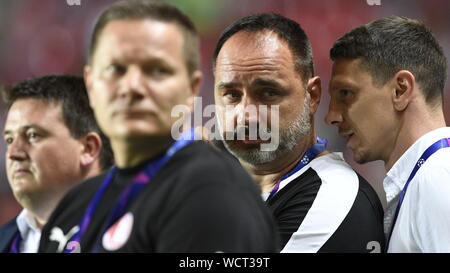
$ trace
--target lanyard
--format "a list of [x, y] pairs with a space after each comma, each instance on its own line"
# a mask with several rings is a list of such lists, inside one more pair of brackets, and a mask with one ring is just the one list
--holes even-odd
[[397, 218], [408, 187], [410, 182], [414, 177], [417, 172], [429, 157], [439, 150], [443, 148], [450, 147], [450, 138], [444, 138], [437, 141], [428, 148], [426, 149], [417, 162], [414, 167], [407, 181], [400, 194], [399, 201], [396, 210], [390, 233], [388, 239], [387, 247], [388, 247]]
[[22, 240], [22, 238], [19, 231], [18, 231], [14, 237], [14, 238], [11, 244], [9, 253], [20, 253], [20, 244]]
[[[156, 174], [171, 158], [175, 153], [184, 147], [193, 142], [194, 136], [194, 131], [190, 130], [182, 134], [179, 140], [175, 141], [165, 154], [154, 159], [148, 163], [145, 167], [122, 192], [112, 210], [102, 234], [118, 220], [124, 213], [129, 204], [135, 199], [142, 190]], [[110, 171], [89, 205], [80, 223], [80, 230], [73, 236], [71, 241], [74, 241], [79, 244], [91, 221], [93, 215], [103, 195], [113, 179], [116, 172], [116, 167], [113, 167]], [[63, 252], [71, 252], [71, 249], [67, 249]]]
[[319, 154], [323, 152], [326, 148], [328, 143], [328, 141], [319, 137], [317, 137], [317, 142], [307, 150], [302, 158], [293, 169], [291, 169], [288, 173], [284, 175], [279, 179], [270, 193], [268, 199], [267, 197], [267, 202], [278, 190], [281, 182], [300, 170], [301, 169], [305, 166]]

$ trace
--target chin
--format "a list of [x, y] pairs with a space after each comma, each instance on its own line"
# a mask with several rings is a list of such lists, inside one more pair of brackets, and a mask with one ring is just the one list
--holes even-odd
[[371, 161], [368, 156], [367, 153], [365, 153], [361, 151], [352, 151], [353, 153], [353, 159], [356, 163], [360, 164], [364, 164], [369, 162]]
[[17, 187], [12, 189], [13, 193], [13, 194], [18, 202], [22, 205], [23, 202], [27, 202], [25, 201], [30, 198], [35, 190], [27, 188], [28, 187]]
[[261, 165], [269, 163], [277, 159], [283, 152], [282, 150], [268, 151], [260, 151], [260, 145], [258, 144], [254, 145], [250, 144], [244, 144], [238, 141], [226, 141], [222, 143], [224, 143], [227, 150], [232, 154], [239, 159], [244, 161], [252, 165]]
[[116, 129], [115, 135], [118, 137], [123, 138], [131, 138], [129, 139], [137, 138], [154, 137], [158, 137], [170, 135], [170, 130], [167, 130], [160, 127], [154, 126], [149, 126], [147, 123], [146, 126], [120, 126], [122, 127]]

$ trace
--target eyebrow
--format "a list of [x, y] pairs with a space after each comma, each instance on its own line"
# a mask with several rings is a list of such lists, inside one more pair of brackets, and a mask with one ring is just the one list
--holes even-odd
[[[170, 63], [166, 59], [159, 56], [146, 56], [146, 57], [138, 61], [139, 65], [152, 65], [159, 64], [170, 65]], [[109, 63], [114, 64], [119, 64], [130, 63], [130, 62], [134, 63], [135, 61], [133, 58], [129, 59], [131, 58], [120, 56], [113, 56], [109, 61]]]
[[[275, 81], [271, 80], [259, 79], [255, 79], [252, 83], [251, 85], [256, 86], [261, 86], [268, 87], [276, 89], [280, 89], [283, 88], [282, 85]], [[218, 90], [219, 89], [231, 89], [235, 88], [243, 86], [241, 85], [243, 84], [236, 82], [222, 82], [217, 85]]]
[[218, 89], [231, 89], [235, 88], [243, 86], [242, 85], [242, 84], [235, 82], [220, 82], [217, 86]]
[[[19, 128], [19, 130], [28, 131], [26, 130], [32, 129], [36, 129], [41, 131], [45, 131], [47, 130], [38, 125], [34, 124], [29, 124], [31, 125], [24, 126]], [[14, 132], [11, 130], [5, 130], [3, 133], [4, 137], [6, 135], [12, 134]]]
[[259, 86], [263, 86], [272, 88], [277, 89], [281, 89], [283, 88], [280, 83], [277, 82], [272, 80], [257, 79], [256, 78], [252, 84], [253, 85]]
[[347, 81], [343, 82], [344, 81], [331, 81], [329, 87], [333, 86], [331, 87], [333, 88], [329, 88], [329, 92], [336, 91], [342, 89], [351, 89], [356, 90], [360, 88], [354, 84]]

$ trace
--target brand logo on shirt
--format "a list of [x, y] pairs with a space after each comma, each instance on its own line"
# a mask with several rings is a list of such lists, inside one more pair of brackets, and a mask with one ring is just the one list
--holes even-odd
[[75, 226], [65, 235], [61, 228], [57, 227], [54, 227], [51, 231], [51, 233], [49, 239], [51, 241], [55, 241], [58, 243], [58, 247], [57, 252], [60, 253], [63, 251], [68, 241], [73, 235], [79, 231], [79, 226]]
[[123, 216], [113, 225], [109, 228], [103, 236], [102, 240], [103, 246], [106, 250], [110, 251], [114, 251], [122, 247], [128, 240], [130, 236], [132, 230], [134, 219], [133, 215], [130, 211]]
[[379, 242], [377, 241], [371, 241], [369, 242], [368, 243], [366, 249], [370, 251], [370, 253], [381, 253], [381, 246]]

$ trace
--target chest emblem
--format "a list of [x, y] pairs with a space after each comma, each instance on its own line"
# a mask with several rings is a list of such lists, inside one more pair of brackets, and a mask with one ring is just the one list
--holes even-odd
[[102, 241], [103, 246], [106, 250], [110, 251], [114, 251], [122, 247], [128, 240], [130, 236], [134, 221], [133, 213], [129, 212], [123, 216], [107, 230], [103, 236]]

